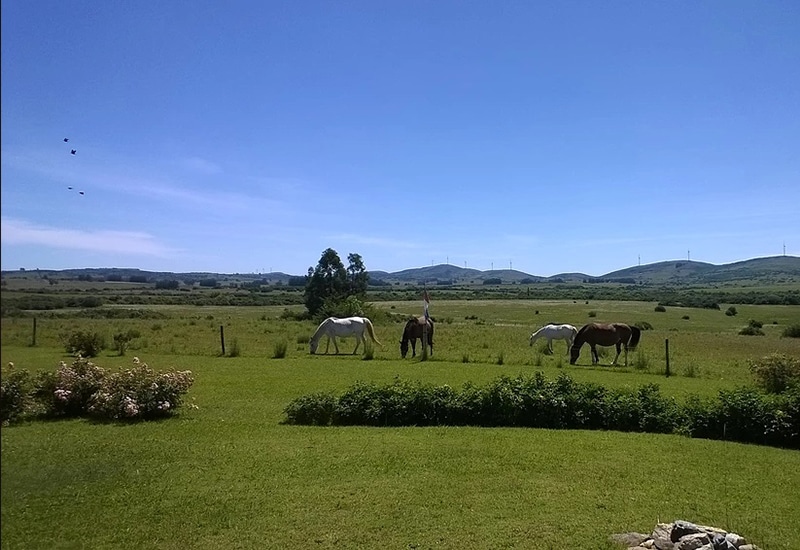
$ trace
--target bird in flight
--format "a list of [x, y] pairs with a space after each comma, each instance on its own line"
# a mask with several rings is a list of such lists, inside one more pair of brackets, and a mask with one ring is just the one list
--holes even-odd
[[71, 149], [71, 154], [74, 155], [76, 154], [76, 150], [75, 149]]
[[84, 195], [84, 191], [80, 191], [79, 193], [80, 195]]
[[64, 142], [68, 142], [69, 140], [69, 138], [64, 138], [63, 140]]

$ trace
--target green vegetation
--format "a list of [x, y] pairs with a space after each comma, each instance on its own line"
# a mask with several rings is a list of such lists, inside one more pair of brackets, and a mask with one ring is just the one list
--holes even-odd
[[[55, 422], [21, 422], [2, 429], [2, 547], [181, 548], [304, 548], [308, 547], [477, 548], [527, 547], [534, 539], [540, 547], [614, 548], [604, 542], [609, 533], [651, 529], [657, 518], [683, 518], [735, 530], [768, 550], [794, 549], [800, 534], [796, 521], [800, 495], [784, 488], [800, 486], [799, 451], [673, 435], [609, 431], [468, 427], [314, 427], [283, 424], [286, 407], [296, 399], [320, 393], [340, 394], [357, 384], [385, 387], [398, 379], [439, 388], [483, 387], [500, 377], [530, 376], [540, 370], [548, 381], [567, 373], [576, 385], [595, 384], [623, 396], [654, 383], [661, 397], [682, 407], [719, 399], [722, 391], [746, 405], [757, 380], [749, 365], [773, 353], [800, 358], [800, 339], [781, 337], [787, 327], [800, 324], [800, 310], [797, 306], [736, 304], [740, 316], [728, 318], [721, 309], [673, 307], [655, 314], [653, 301], [442, 299], [432, 293], [431, 313], [438, 321], [435, 354], [425, 362], [400, 358], [398, 342], [405, 317], [422, 312], [419, 299], [368, 303], [377, 311], [376, 332], [385, 347], [375, 347], [372, 361], [350, 355], [354, 341], [341, 341], [342, 355], [308, 355], [308, 339], [316, 323], [294, 316], [304, 312], [301, 289], [298, 304], [257, 307], [104, 305], [100, 308], [39, 312], [32, 317], [2, 318], [0, 360], [33, 374], [74, 358], [66, 354], [58, 335], [80, 330], [106, 337], [136, 329], [127, 352], [171, 371], [191, 370], [194, 381], [185, 398], [200, 408], [183, 407], [170, 417], [155, 422], [109, 423], [74, 417]], [[591, 366], [586, 353], [575, 367], [567, 364], [565, 346], [554, 343], [554, 355], [544, 355], [527, 344], [531, 331], [550, 321], [585, 324], [590, 309], [599, 321], [647, 322], [654, 327], [644, 334], [629, 368], [607, 366], [611, 357], [602, 354], [600, 366]], [[738, 336], [742, 319], [763, 319], [763, 338]], [[110, 373], [122, 360], [115, 349], [102, 350], [93, 361]], [[697, 488], [720, 487], [741, 498], [696, 499]], [[241, 344], [238, 358], [221, 354], [220, 329]], [[671, 377], [664, 377], [666, 340], [669, 344]], [[272, 359], [279, 341], [286, 347], [284, 357]], [[3, 375], [17, 389], [30, 382]]]
[[[327, 392], [303, 396], [291, 402], [285, 409], [287, 424], [327, 425], [407, 426], [496, 426], [559, 429], [585, 429], [685, 434], [691, 436], [765, 444], [800, 449], [800, 387], [794, 387], [784, 395], [770, 397], [750, 388], [722, 391], [714, 401], [692, 396], [683, 404], [662, 395], [654, 382], [634, 389], [609, 389], [593, 383], [577, 383], [564, 372], [551, 382], [538, 372], [534, 376], [500, 377], [482, 386], [466, 383], [459, 392], [448, 385], [437, 386], [398, 379], [387, 385], [357, 383], [337, 396]], [[792, 375], [800, 380], [800, 370]]]

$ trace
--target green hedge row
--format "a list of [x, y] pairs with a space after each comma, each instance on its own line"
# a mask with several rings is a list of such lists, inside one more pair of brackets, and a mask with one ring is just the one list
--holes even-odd
[[797, 449], [800, 445], [800, 390], [796, 387], [782, 394], [771, 395], [749, 387], [720, 392], [717, 398], [691, 397], [682, 403], [661, 394], [657, 385], [649, 384], [633, 389], [610, 389], [593, 383], [579, 383], [563, 372], [556, 380], [547, 380], [540, 371], [531, 376], [500, 377], [480, 387], [467, 382], [459, 391], [446, 385], [438, 386], [396, 379], [388, 386], [357, 382], [341, 394], [322, 392], [299, 397], [285, 408], [285, 423], [307, 425], [440, 426], [526, 427], [558, 429], [586, 429], [681, 434], [693, 437], [738, 441]]

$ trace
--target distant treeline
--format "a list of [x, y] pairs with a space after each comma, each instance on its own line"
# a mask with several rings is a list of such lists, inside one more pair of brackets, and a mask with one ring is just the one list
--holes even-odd
[[[237, 288], [220, 288], [208, 281], [200, 281], [207, 283], [196, 289], [181, 288], [176, 290], [174, 284], [156, 284], [156, 288], [137, 290], [87, 290], [59, 291], [52, 288], [33, 290], [3, 290], [0, 302], [0, 315], [5, 316], [22, 315], [24, 311], [41, 311], [71, 308], [89, 309], [107, 305], [185, 305], [208, 306], [249, 306], [302, 305], [304, 301], [303, 286], [276, 285], [268, 286], [244, 285]], [[719, 309], [721, 304], [800, 305], [800, 289], [778, 291], [695, 289], [656, 288], [639, 285], [605, 286], [594, 284], [561, 284], [544, 286], [536, 285], [524, 287], [517, 285], [508, 286], [436, 287], [435, 299], [466, 300], [511, 299], [528, 300], [607, 300], [655, 302], [662, 306]], [[374, 302], [419, 300], [424, 286], [406, 286], [400, 287], [378, 286], [368, 289], [367, 299]]]

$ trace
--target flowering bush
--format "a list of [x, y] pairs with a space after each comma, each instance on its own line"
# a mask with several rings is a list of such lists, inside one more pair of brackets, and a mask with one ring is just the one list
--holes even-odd
[[2, 379], [0, 385], [0, 420], [5, 424], [16, 421], [24, 415], [29, 400], [28, 396], [30, 381], [30, 376], [27, 370], [23, 370], [15, 369], [13, 363], [9, 362], [7, 368], [3, 368]]
[[90, 415], [116, 420], [127, 419], [150, 419], [169, 415], [181, 404], [182, 398], [194, 381], [190, 371], [182, 371], [166, 373], [157, 373], [134, 357], [134, 368], [111, 374], [106, 380], [101, 389], [92, 395], [88, 405], [88, 411]]
[[3, 422], [17, 420], [26, 416], [63, 417], [89, 416], [112, 420], [136, 420], [157, 418], [170, 415], [182, 404], [183, 396], [194, 382], [191, 371], [157, 372], [135, 358], [133, 368], [110, 373], [79, 355], [70, 366], [62, 361], [55, 372], [39, 372], [31, 383], [28, 371], [9, 369], [8, 375], [4, 370], [2, 382], [2, 398], [0, 402]]
[[70, 366], [61, 361], [58, 368], [55, 372], [41, 372], [36, 376], [33, 396], [43, 409], [42, 413], [46, 416], [79, 416], [85, 412], [86, 405], [93, 394], [100, 389], [106, 374], [105, 370], [79, 355]]

